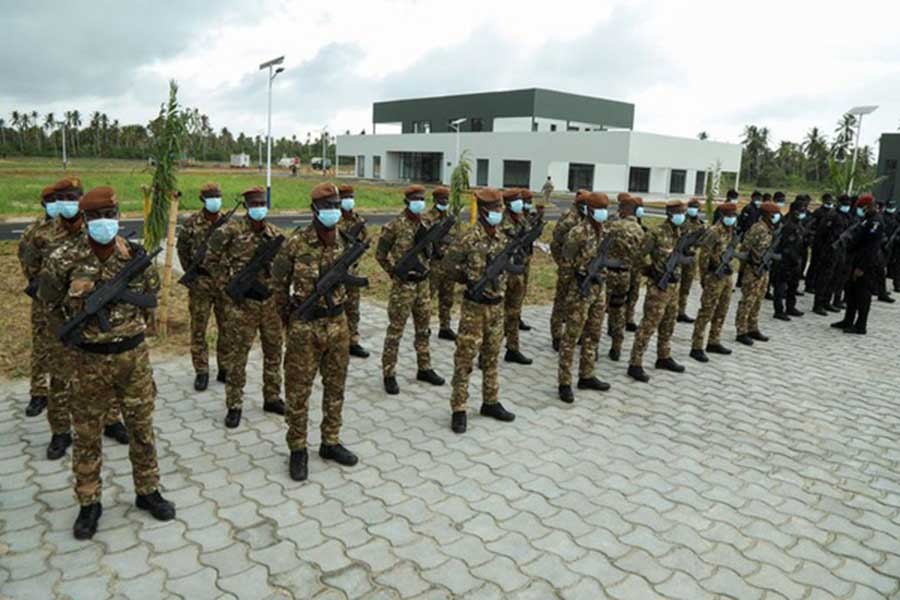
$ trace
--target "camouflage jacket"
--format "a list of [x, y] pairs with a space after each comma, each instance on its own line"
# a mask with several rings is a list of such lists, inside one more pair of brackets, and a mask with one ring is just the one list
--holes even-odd
[[[682, 234], [682, 229], [673, 225], [669, 220], [650, 230], [645, 237], [641, 253], [642, 257], [650, 255], [650, 275], [651, 279], [657, 280], [665, 273], [667, 260], [676, 246], [678, 240]], [[673, 274], [675, 281], [680, 275], [682, 266], [677, 266]]]
[[[327, 246], [321, 241], [312, 222], [303, 229], [294, 232], [285, 243], [275, 260], [272, 268], [275, 281], [275, 294], [279, 308], [289, 308], [288, 298], [292, 300], [299, 305], [315, 291], [316, 282], [345, 251], [346, 244], [340, 235], [335, 235], [335, 243]], [[333, 291], [332, 298], [335, 305], [343, 304], [346, 298], [346, 292], [343, 285], [337, 285]], [[328, 306], [323, 298], [317, 305], [323, 308]]]
[[[82, 311], [84, 301], [97, 286], [113, 278], [142, 248], [120, 236], [116, 236], [114, 252], [103, 261], [93, 251], [86, 235], [78, 235], [64, 242], [53, 251], [39, 278], [39, 297], [60, 311], [65, 320]], [[82, 333], [82, 341], [89, 343], [115, 342], [143, 333], [153, 317], [152, 309], [146, 310], [125, 302], [116, 302], [108, 305], [110, 331], [102, 331], [96, 319], [89, 320]], [[159, 275], [155, 264], [131, 281], [129, 289], [137, 293], [156, 295], [160, 285]]]
[[[206, 218], [206, 211], [201, 209], [189, 217], [180, 227], [176, 248], [179, 260], [184, 271], [191, 266], [194, 255], [203, 243], [210, 229], [215, 224]], [[210, 257], [208, 252], [202, 263], [199, 267], [209, 272]], [[218, 215], [218, 219], [223, 219], [224, 215]]]
[[[466, 284], [475, 284], [484, 274], [488, 262], [505, 248], [508, 240], [500, 231], [498, 227], [492, 235], [482, 224], [477, 223], [466, 231], [458, 243], [451, 248], [448, 260], [458, 268]], [[491, 299], [503, 299], [506, 280], [505, 272], [498, 277], [496, 285], [489, 284], [485, 292], [485, 297]]]
[[766, 252], [772, 241], [773, 235], [773, 228], [764, 220], [760, 219], [749, 229], [742, 242], [741, 249], [747, 256], [746, 262], [751, 266], [755, 267], [761, 264], [763, 256]]
[[705, 231], [708, 226], [699, 216], [694, 218], [686, 217], [685, 221], [681, 228], [681, 234], [690, 234], [697, 230]]
[[[214, 233], [209, 244], [209, 249], [205, 263], [210, 272], [220, 286], [224, 287], [237, 272], [249, 263], [259, 245], [282, 234], [281, 229], [267, 221], [263, 222], [263, 228], [259, 231], [254, 230], [249, 217], [245, 216], [241, 219], [233, 219]], [[271, 289], [272, 276], [271, 265], [261, 270], [258, 278], [259, 282]]]
[[359, 241], [364, 242], [369, 239], [369, 234], [365, 225], [367, 220], [355, 211], [348, 214], [342, 211], [341, 219], [338, 224], [338, 230], [346, 235], [353, 229], [359, 227], [359, 224], [362, 224], [356, 237]]
[[[602, 228], [596, 228], [589, 220], [584, 220], [571, 229], [566, 239], [562, 254], [563, 258], [575, 271], [578, 276], [586, 276], [589, 263], [599, 254], [601, 245], [605, 238], [611, 234]], [[594, 286], [595, 291], [598, 286]]]
[[[445, 258], [448, 251], [458, 238], [458, 224], [452, 228], [444, 239], [434, 247], [434, 257], [439, 260]], [[429, 227], [444, 220], [450, 216], [449, 211], [440, 211], [433, 207], [429, 211], [424, 214], [422, 218], [423, 222]]]
[[714, 225], [707, 228], [698, 245], [699, 249], [698, 260], [700, 276], [716, 271], [721, 263], [722, 257], [728, 245], [736, 234], [734, 227], [725, 227], [720, 221]]
[[48, 241], [55, 227], [57, 219], [52, 219], [41, 217], [26, 227], [19, 242], [17, 252], [19, 261], [25, 278], [30, 281], [40, 273], [43, 261], [48, 257]]
[[[376, 259], [379, 264], [389, 275], [393, 276], [394, 266], [415, 243], [415, 236], [420, 227], [424, 226], [424, 220], [410, 218], [405, 211], [383, 227], [376, 249]], [[430, 263], [424, 255], [419, 258], [427, 269]]]
[[[523, 213], [519, 215], [518, 222], [508, 209], [503, 212], [503, 219], [498, 229], [504, 234], [501, 239], [509, 240], [515, 237], [523, 235], [532, 226], [529, 222], [527, 216]], [[524, 254], [524, 264], [527, 266], [530, 262], [530, 255]]]
[[607, 226], [607, 232], [611, 237], [609, 256], [619, 260], [633, 268], [641, 266], [642, 257], [641, 252], [644, 239], [646, 234], [635, 216], [627, 216], [612, 222]]
[[582, 220], [583, 216], [574, 205], [569, 211], [559, 219], [553, 232], [553, 238], [550, 246], [552, 258], [559, 264], [562, 257], [562, 249], [569, 231]]

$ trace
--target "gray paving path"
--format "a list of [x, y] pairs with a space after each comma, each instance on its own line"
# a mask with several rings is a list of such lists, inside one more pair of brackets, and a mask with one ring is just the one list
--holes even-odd
[[[400, 397], [388, 398], [381, 392], [378, 351], [367, 361], [353, 360], [345, 411], [344, 441], [362, 457], [358, 468], [344, 469], [311, 457], [308, 483], [289, 481], [283, 422], [260, 411], [259, 376], [251, 376], [244, 422], [236, 432], [223, 430], [223, 389], [217, 384], [204, 394], [193, 394], [188, 360], [158, 361], [155, 369], [159, 392], [156, 419], [164, 489], [178, 505], [177, 521], [160, 525], [135, 509], [126, 448], [112, 444], [105, 448], [103, 520], [95, 541], [80, 544], [70, 534], [76, 510], [70, 485], [70, 461], [48, 462], [43, 457], [48, 435], [44, 418], [25, 420], [26, 382], [4, 385], [0, 405], [0, 596], [14, 598], [467, 598], [704, 599], [892, 598], [900, 595], [900, 369], [896, 357], [900, 308], [875, 303], [868, 338], [839, 335], [813, 314], [789, 324], [763, 319], [774, 341], [701, 366], [687, 358], [689, 326], [678, 325], [675, 347], [689, 368], [683, 376], [653, 372], [651, 386], [629, 382], [621, 365], [601, 359], [599, 373], [614, 384], [610, 393], [578, 393], [574, 406], [563, 406], [555, 397], [555, 355], [548, 349], [547, 308], [528, 309], [525, 317], [538, 328], [524, 337], [524, 351], [537, 359], [532, 368], [502, 366], [502, 399], [519, 417], [507, 426], [471, 415], [469, 434], [457, 438], [448, 428], [448, 387], [433, 389], [414, 384], [411, 337], [403, 342]], [[367, 345], [379, 349], [385, 322], [384, 309], [372, 306], [363, 315]], [[450, 378], [453, 345], [434, 339], [435, 369]]]

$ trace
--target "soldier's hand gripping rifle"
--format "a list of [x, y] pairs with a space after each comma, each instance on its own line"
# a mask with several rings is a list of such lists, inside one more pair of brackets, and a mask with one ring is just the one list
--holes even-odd
[[470, 299], [479, 302], [483, 300], [488, 284], [495, 288], [499, 278], [505, 271], [515, 275], [524, 273], [524, 266], [516, 261], [522, 250], [522, 238], [513, 236], [501, 252], [495, 257], [487, 262], [484, 273], [480, 279], [468, 286], [467, 293]]
[[665, 270], [656, 283], [657, 287], [661, 290], [666, 290], [670, 283], [677, 282], [678, 278], [675, 275], [675, 270], [682, 265], [689, 265], [693, 263], [693, 256], [690, 252], [693, 247], [698, 243], [702, 233], [702, 229], [698, 229], [686, 234], [682, 235], [678, 240], [675, 247], [666, 260], [665, 266]]
[[757, 275], [761, 276], [770, 270], [773, 262], [780, 261], [783, 255], [779, 252], [780, 248], [780, 244], [784, 228], [781, 227], [776, 229], [771, 242], [763, 255], [759, 265], [755, 269]]
[[312, 318], [313, 310], [323, 297], [329, 310], [334, 308], [333, 293], [338, 284], [353, 287], [368, 287], [368, 278], [353, 275], [349, 272], [369, 248], [369, 242], [362, 242], [348, 236], [350, 245], [331, 267], [317, 280], [313, 293], [301, 303], [292, 309], [291, 319], [301, 319], [307, 321]]
[[37, 277], [34, 277], [29, 280], [27, 285], [25, 289], [23, 290], [26, 295], [33, 299], [37, 299], [37, 291], [39, 286]]
[[580, 294], [584, 297], [587, 297], [593, 284], [602, 284], [605, 278], [604, 271], [607, 268], [623, 268], [625, 265], [621, 260], [609, 258], [608, 253], [613, 238], [608, 234], [601, 243], [598, 253], [590, 262], [587, 267], [587, 273], [583, 277], [579, 276], [578, 285]]
[[252, 258], [228, 283], [225, 287], [225, 291], [231, 299], [237, 303], [241, 303], [246, 299], [262, 301], [270, 297], [272, 292], [258, 280], [259, 273], [270, 264], [277, 254], [286, 238], [282, 234], [261, 243], [256, 249]]
[[832, 250], [838, 251], [845, 251], [847, 246], [856, 234], [857, 231], [862, 224], [862, 220], [857, 220], [840, 235], [831, 245]]
[[427, 273], [427, 269], [420, 259], [421, 255], [430, 256], [433, 246], [445, 238], [455, 223], [455, 217], [449, 216], [427, 228], [421, 226], [416, 234], [413, 246], [398, 260], [393, 269], [393, 274], [403, 281], [421, 281]]
[[209, 242], [216, 231], [227, 223], [241, 204], [241, 196], [230, 211], [215, 223], [211, 225], [201, 244], [195, 251], [191, 259], [190, 265], [185, 269], [184, 273], [177, 283], [188, 286], [196, 280], [199, 276], [199, 269], [204, 260], [208, 250]]
[[113, 302], [123, 302], [142, 308], [154, 308], [157, 304], [156, 296], [152, 294], [144, 294], [128, 289], [128, 284], [151, 266], [156, 255], [163, 249], [159, 247], [149, 254], [141, 248], [137, 250], [135, 255], [114, 277], [97, 288], [85, 299], [83, 309], [63, 324], [56, 334], [63, 344], [71, 346], [79, 342], [84, 328], [89, 318], [96, 317], [101, 331], [109, 331], [111, 327], [107, 308]]
[[541, 217], [533, 221], [529, 220], [525, 221], [531, 224], [530, 228], [525, 230], [521, 235], [522, 247], [522, 252], [523, 256], [533, 254], [533, 250], [534, 244], [541, 236], [546, 223]]
[[719, 280], [733, 273], [731, 262], [736, 258], [742, 261], [746, 260], [747, 254], [739, 252], [738, 248], [744, 237], [744, 233], [735, 233], [727, 246], [717, 267], [714, 272], [714, 276]]

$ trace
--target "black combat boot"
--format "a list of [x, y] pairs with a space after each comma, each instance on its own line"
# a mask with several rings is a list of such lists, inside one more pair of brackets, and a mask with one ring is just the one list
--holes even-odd
[[695, 322], [695, 319], [690, 317], [687, 314], [683, 313], [677, 316], [677, 322], [690, 324]]
[[443, 340], [454, 341], [457, 339], [457, 335], [449, 328], [441, 328], [438, 333], [438, 338]]
[[813, 313], [820, 316], [826, 316], [828, 315], [828, 311], [822, 306], [815, 306], [813, 309]]
[[47, 460], [57, 460], [65, 455], [67, 449], [72, 443], [72, 436], [70, 432], [64, 432], [66, 433], [52, 434], [51, 439], [46, 451]]
[[223, 368], [219, 368], [217, 373], [217, 377], [216, 378], [219, 383], [226, 383], [227, 377], [227, 370]]
[[780, 312], [776, 312], [773, 316], [774, 319], [785, 321], [791, 321], [791, 319], [786, 313]]
[[706, 349], [706, 353], [711, 353], [723, 355], [728, 355], [732, 354], [732, 350], [726, 347], [719, 343], [708, 343]]
[[851, 326], [852, 324], [843, 319], [842, 320], [835, 322], [830, 325], [832, 328], [841, 329], [845, 329]]
[[577, 389], [584, 390], [607, 391], [611, 388], [609, 383], [599, 380], [596, 376], [585, 378], [579, 378], [577, 385]]
[[629, 365], [627, 372], [628, 376], [640, 382], [646, 383], [650, 381], [650, 377], [649, 377], [641, 366]]
[[618, 362], [620, 359], [620, 354], [621, 356], [620, 350], [613, 348], [611, 348], [608, 354], [609, 359], [613, 361]]
[[749, 337], [755, 341], [764, 342], [769, 342], [769, 337], [764, 335], [758, 330], [754, 331], [748, 333]]
[[436, 372], [432, 369], [427, 369], [425, 370], [419, 370], [417, 373], [416, 380], [424, 382], [429, 383], [435, 386], [441, 386], [445, 384], [445, 379], [436, 374]]
[[528, 325], [521, 319], [519, 320], [518, 329], [521, 331], [531, 331], [532, 327]]
[[282, 399], [276, 398], [275, 400], [265, 401], [263, 405], [263, 411], [281, 415], [285, 415], [285, 405]]
[[792, 317], [800, 317], [804, 316], [804, 312], [800, 311], [794, 307], [792, 307], [787, 309], [787, 314]]
[[332, 460], [344, 466], [354, 466], [358, 463], [358, 459], [356, 455], [347, 449], [341, 443], [329, 445], [322, 443], [319, 449], [319, 456], [324, 460]]
[[115, 440], [120, 443], [126, 445], [129, 443], [129, 436], [127, 430], [122, 422], [118, 421], [104, 427], [104, 436]]
[[633, 322], [630, 322], [626, 324], [626, 330], [629, 332], [635, 332], [639, 329], [637, 324]]
[[533, 362], [533, 360], [524, 356], [519, 350], [513, 350], [507, 349], [504, 359], [506, 362], [524, 365], [531, 365]]
[[349, 355], [360, 358], [368, 358], [370, 355], [370, 353], [358, 343], [350, 345], [349, 350]]
[[75, 538], [79, 540], [88, 540], [92, 538], [97, 530], [99, 520], [102, 514], [102, 506], [100, 502], [81, 507], [73, 527], [73, 533]]
[[668, 358], [657, 359], [655, 364], [655, 368], [663, 370], [667, 370], [671, 372], [680, 373], [685, 372], [685, 367], [676, 362], [672, 357], [666, 357]]
[[846, 308], [846, 304], [843, 300], [839, 300], [832, 303], [837, 312], [842, 311]]
[[878, 294], [877, 300], [881, 302], [890, 303], [894, 303], [895, 299], [888, 293]]
[[48, 400], [46, 396], [32, 396], [25, 412], [27, 417], [32, 417], [40, 415], [46, 407]]
[[158, 521], [168, 521], [174, 519], [176, 514], [175, 505], [171, 502], [164, 499], [158, 489], [149, 494], [137, 496], [135, 504], [139, 509], [147, 511]]
[[748, 334], [744, 333], [745, 334], [740, 334], [736, 336], [736, 341], [744, 345], [749, 346], [753, 346], [754, 344], [753, 340]]
[[204, 391], [208, 388], [209, 378], [209, 374], [206, 372], [196, 373], [194, 384], [194, 389], [197, 391]]
[[227, 428], [237, 428], [241, 421], [242, 409], [228, 409], [227, 412], [224, 423]]
[[489, 404], [482, 404], [480, 411], [481, 415], [493, 418], [500, 421], [507, 422], [511, 422], [515, 420], [515, 415], [504, 408], [500, 402]]
[[709, 358], [703, 350], [704, 349], [700, 349], [695, 348], [690, 350], [689, 356], [699, 362], [704, 363], [709, 362]]
[[565, 403], [570, 404], [574, 402], [574, 395], [572, 389], [570, 385], [558, 385], [558, 394], [561, 401]]
[[843, 331], [845, 334], [866, 335], [867, 330], [856, 325], [851, 325], [851, 326], [844, 328]]
[[299, 450], [294, 450], [290, 452], [289, 469], [291, 479], [295, 481], [305, 481], [308, 477], [308, 452], [306, 448]]
[[384, 388], [386, 393], [390, 395], [395, 395], [399, 394], [399, 387], [395, 376], [389, 376], [388, 377], [384, 377], [383, 382]]
[[451, 429], [454, 433], [459, 434], [465, 433], [467, 429], [467, 413], [464, 411], [453, 411], [451, 419]]
[[561, 342], [560, 338], [552, 338], [552, 347], [555, 352], [559, 352]]
[[828, 312], [839, 313], [842, 309], [837, 308], [837, 307], [832, 304], [826, 304], [824, 307]]

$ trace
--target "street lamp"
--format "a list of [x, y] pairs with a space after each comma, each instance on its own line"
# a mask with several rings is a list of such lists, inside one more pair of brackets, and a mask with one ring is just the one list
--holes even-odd
[[273, 70], [275, 66], [282, 64], [284, 60], [284, 55], [261, 64], [259, 68], [261, 70], [268, 69], [268, 113], [267, 136], [267, 163], [266, 186], [266, 194], [267, 206], [271, 206], [271, 149], [272, 145], [271, 130], [272, 96], [272, 83], [275, 77], [284, 70], [283, 66]]
[[850, 195], [852, 191], [858, 152], [859, 148], [859, 143], [861, 131], [861, 127], [863, 116], [873, 112], [879, 107], [876, 105], [866, 105], [851, 108], [847, 114], [853, 115], [858, 117], [856, 137], [853, 156], [851, 166], [851, 175], [848, 185], [847, 194]]
[[[322, 128], [322, 161], [321, 159], [323, 173], [323, 177], [327, 175], [327, 125]], [[335, 164], [335, 173], [337, 173], [337, 168]], [[336, 158], [337, 161], [337, 155]]]
[[57, 124], [59, 124], [61, 130], [62, 144], [62, 159], [64, 171], [67, 170], [67, 158], [66, 135], [66, 125], [65, 121], [61, 121]]
[[451, 127], [453, 127], [456, 132], [456, 164], [459, 165], [460, 147], [460, 135], [461, 124], [465, 122], [467, 119], [466, 117], [462, 117], [454, 120], [450, 122]]

